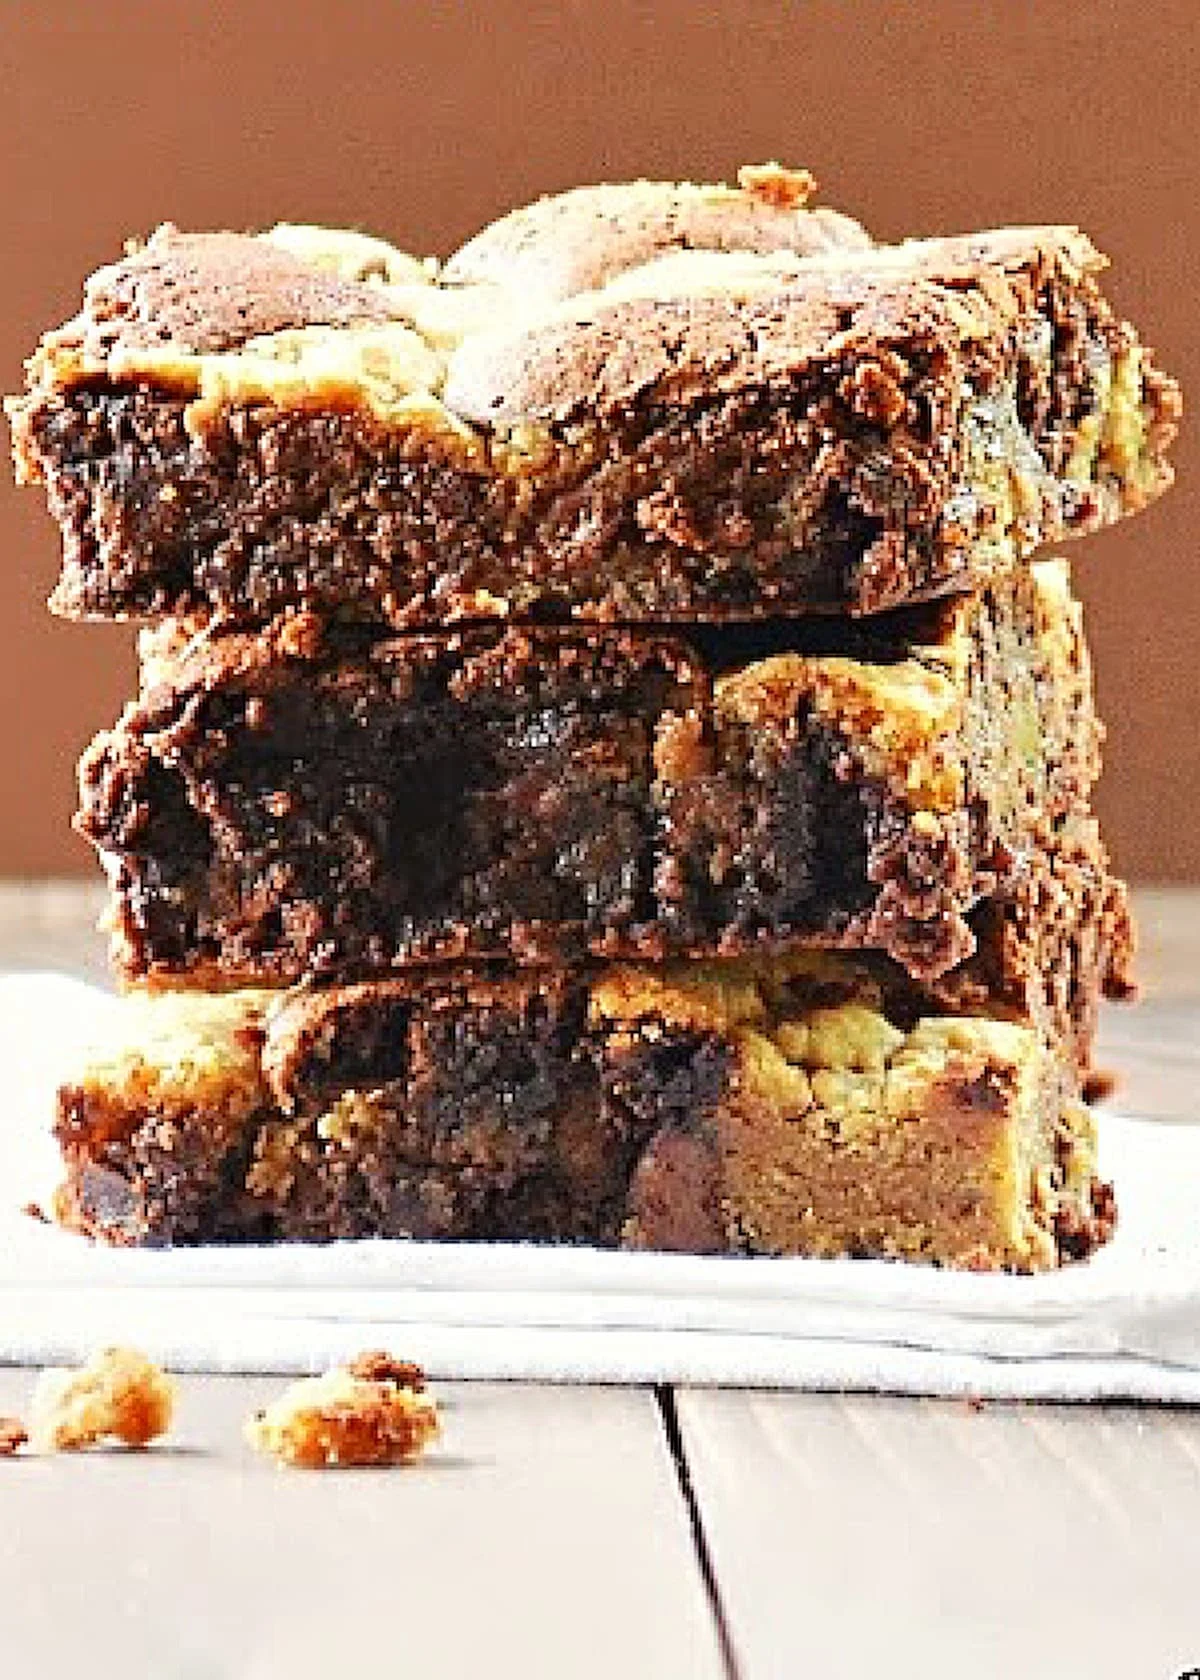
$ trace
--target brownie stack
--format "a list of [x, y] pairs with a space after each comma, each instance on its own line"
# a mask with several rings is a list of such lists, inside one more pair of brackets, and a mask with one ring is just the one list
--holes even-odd
[[386, 1236], [544, 1240], [745, 1253], [865, 1254], [1026, 1271], [1087, 1254], [1113, 1226], [1086, 1097], [1099, 998], [1129, 992], [1130, 919], [1089, 809], [1101, 742], [1086, 647], [1066, 565], [1043, 551], [1140, 508], [1168, 485], [1179, 394], [1099, 292], [1100, 256], [1075, 228], [1027, 228], [879, 246], [848, 217], [810, 206], [811, 177], [765, 165], [726, 188], [643, 182], [573, 191], [502, 218], [439, 266], [358, 234], [285, 226], [257, 236], [160, 231], [88, 282], [81, 314], [43, 339], [11, 414], [19, 474], [44, 485], [65, 546], [56, 612], [142, 622], [140, 693], [83, 755], [79, 825], [107, 869], [115, 970], [126, 988], [110, 1037], [62, 1085], [56, 1129], [66, 1169], [55, 1212], [65, 1224], [117, 1243]]

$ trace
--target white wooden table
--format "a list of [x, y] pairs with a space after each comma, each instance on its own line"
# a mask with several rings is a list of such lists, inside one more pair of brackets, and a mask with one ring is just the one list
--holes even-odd
[[[272, 1379], [185, 1378], [175, 1445], [142, 1457], [117, 1453], [0, 1463], [0, 1680], [309, 1680], [357, 1676], [526, 1680], [698, 1680], [731, 1675], [747, 1680], [951, 1680], [1169, 1680], [1200, 1664], [1200, 1415], [1144, 1407], [1075, 1408], [741, 1392], [444, 1384], [445, 1448], [412, 1470], [321, 1475], [275, 1471], [241, 1444], [241, 1421], [280, 1385]], [[1105, 1058], [1122, 1069], [1124, 1107], [1181, 1124], [1200, 1116], [1200, 892], [1143, 894], [1145, 1003], [1105, 1022]], [[56, 967], [102, 975], [93, 891], [0, 886], [0, 967]], [[0, 1410], [23, 1408], [32, 1374], [0, 1369]]]

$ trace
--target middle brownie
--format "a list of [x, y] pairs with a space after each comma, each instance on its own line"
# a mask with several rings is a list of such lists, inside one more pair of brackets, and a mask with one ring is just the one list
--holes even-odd
[[1042, 562], [984, 593], [860, 623], [831, 621], [657, 635], [609, 629], [481, 628], [402, 638], [364, 625], [297, 616], [253, 634], [171, 623], [144, 639], [142, 694], [83, 757], [79, 827], [100, 851], [110, 875], [115, 959], [124, 976], [218, 987], [294, 981], [307, 974], [370, 973], [429, 958], [508, 956], [526, 962], [571, 962], [585, 955], [723, 954], [783, 943], [881, 947], [917, 976], [932, 979], [972, 953], [971, 907], [1001, 887], [1057, 816], [1083, 809], [1098, 769], [1098, 731], [1077, 607], [1062, 562]]

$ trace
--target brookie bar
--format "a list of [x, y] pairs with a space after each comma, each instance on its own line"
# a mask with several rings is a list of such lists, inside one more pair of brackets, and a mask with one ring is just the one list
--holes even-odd
[[712, 620], [833, 611], [864, 613], [989, 580], [1041, 545], [1098, 528], [1145, 504], [1168, 484], [1179, 393], [1100, 294], [1103, 259], [1074, 227], [1020, 228], [879, 247], [849, 218], [807, 207], [811, 178], [769, 167], [743, 171], [739, 189], [642, 182], [578, 190], [503, 217], [438, 269], [357, 234], [285, 227], [264, 235], [159, 233], [89, 281], [81, 315], [45, 337], [29, 365], [27, 394], [9, 405], [19, 474], [44, 483], [64, 540], [64, 570], [52, 604], [66, 616], [156, 616], [214, 611], [260, 619], [297, 605], [414, 625], [483, 617]]
[[973, 949], [968, 917], [980, 898], [1000, 890], [1066, 814], [1084, 810], [1100, 763], [1088, 659], [1064, 564], [1048, 561], [1014, 572], [988, 592], [882, 618], [652, 635], [609, 629], [475, 627], [442, 637], [390, 636], [360, 625], [292, 618], [251, 636], [165, 626], [144, 644], [144, 693], [83, 757], [78, 827], [99, 850], [111, 880], [115, 962], [127, 978], [219, 988], [371, 974], [429, 958], [499, 957], [544, 964], [595, 955], [723, 954], [792, 942], [881, 948], [926, 979], [946, 971]]
[[999, 1018], [923, 1014], [931, 1001], [884, 960], [799, 952], [786, 958], [497, 978], [460, 972], [318, 991], [155, 994], [116, 1000], [112, 1036], [60, 1092], [58, 1132], [67, 1172], [54, 1209], [62, 1222], [113, 1243], [401, 1237], [576, 1242], [710, 1252], [882, 1255], [985, 1268], [1039, 1269], [1087, 1254], [1112, 1229], [1112, 1192], [1096, 1178], [1093, 1128], [1069, 1054], [1033, 1026]]

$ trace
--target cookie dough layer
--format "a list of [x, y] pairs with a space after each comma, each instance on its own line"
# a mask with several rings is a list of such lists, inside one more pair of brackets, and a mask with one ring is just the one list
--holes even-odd
[[[493, 957], [554, 964], [593, 955], [723, 954], [796, 941], [883, 948], [921, 977], [941, 974], [972, 951], [971, 907], [1010, 878], [1063, 814], [1084, 809], [1098, 769], [1098, 731], [1079, 613], [1062, 562], [1044, 562], [1015, 573], [986, 594], [871, 622], [870, 631], [834, 621], [662, 638], [629, 631], [477, 628], [446, 637], [384, 637], [363, 627], [292, 618], [251, 637], [166, 628], [144, 644], [146, 691], [83, 757], [78, 828], [98, 848], [111, 880], [115, 962], [126, 978], [219, 987], [376, 973], [426, 958]], [[845, 652], [804, 652], [806, 642]]]
[[982, 1268], [1041, 1269], [1088, 1254], [1112, 1229], [1112, 1192], [1095, 1177], [1094, 1130], [1070, 1052], [1033, 1024], [976, 1015], [928, 1014], [933, 1000], [884, 960], [801, 952], [784, 958], [657, 966], [616, 964], [584, 974], [442, 975], [315, 990], [130, 995], [113, 1003], [112, 1035], [60, 1092], [57, 1131], [67, 1172], [54, 1209], [61, 1222], [112, 1244], [397, 1237], [575, 1242], [705, 1252], [884, 1256]]
[[992, 579], [1040, 544], [1096, 529], [1141, 506], [1168, 485], [1179, 394], [1098, 291], [1103, 259], [1075, 228], [1026, 228], [876, 247], [848, 218], [807, 207], [810, 178], [771, 168], [743, 172], [740, 189], [641, 183], [579, 190], [514, 213], [483, 232], [439, 270], [360, 235], [286, 227], [261, 236], [182, 234], [170, 227], [88, 282], [82, 314], [45, 338], [30, 363], [27, 394], [10, 405], [18, 473], [45, 485], [64, 538], [64, 570], [52, 604], [67, 617], [156, 616], [211, 610], [262, 617], [295, 603], [412, 624], [502, 615], [628, 621], [750, 618], [815, 610], [866, 612]]

